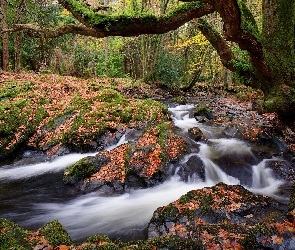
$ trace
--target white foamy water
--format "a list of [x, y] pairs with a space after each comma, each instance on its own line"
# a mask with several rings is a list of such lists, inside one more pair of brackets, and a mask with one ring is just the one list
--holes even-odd
[[[229, 175], [216, 164], [213, 160], [229, 155], [233, 155], [237, 158], [253, 160], [253, 155], [250, 147], [245, 143], [236, 139], [210, 139], [208, 143], [198, 143], [199, 147], [199, 152], [186, 155], [179, 163], [184, 165], [192, 156], [200, 158], [204, 165], [205, 177], [205, 181], [201, 180], [196, 173], [189, 177], [189, 182], [182, 182], [177, 174], [158, 186], [146, 189], [133, 190], [120, 196], [102, 197], [99, 193], [95, 192], [77, 197], [60, 202], [52, 202], [48, 199], [38, 203], [32, 199], [32, 211], [27, 212], [20, 221], [23, 226], [28, 226], [43, 222], [43, 224], [56, 219], [60, 221], [66, 228], [73, 239], [78, 240], [94, 234], [105, 234], [127, 238], [131, 235], [135, 235], [146, 228], [149, 221], [153, 213], [157, 208], [168, 204], [178, 199], [182, 195], [192, 190], [215, 185], [220, 182], [228, 184], [240, 184], [240, 179]], [[58, 157], [52, 161], [30, 165], [15, 167], [9, 166], [0, 168], [0, 180], [5, 182], [14, 179], [20, 179], [61, 170], [74, 163], [85, 156], [95, 155], [96, 153], [89, 154], [71, 154], [66, 156]], [[253, 172], [252, 185], [249, 185], [248, 189], [255, 193], [264, 194], [275, 197], [278, 189], [282, 182], [274, 178], [270, 169], [266, 168], [265, 163], [269, 160], [264, 160], [258, 164], [250, 167]], [[192, 105], [182, 105], [174, 108], [169, 108], [176, 126], [180, 128], [185, 132], [192, 127], [199, 127], [205, 129], [195, 119], [189, 117], [189, 110], [195, 107]], [[110, 150], [126, 142], [124, 135], [117, 144], [107, 149]], [[16, 218], [18, 212], [11, 211]], [[234, 168], [240, 168], [237, 164]]]
[[[34, 176], [41, 175], [48, 172], [58, 172], [75, 163], [81, 159], [88, 156], [93, 156], [97, 154], [97, 152], [93, 153], [86, 153], [82, 154], [76, 153], [60, 156], [55, 158], [51, 161], [47, 161], [39, 163], [19, 166], [10, 165], [6, 166], [0, 168], [0, 180], [6, 180], [4, 179], [13, 180], [27, 178]], [[105, 149], [107, 150], [111, 150], [116, 147], [127, 142], [124, 134], [117, 143]]]
[[87, 156], [96, 155], [94, 154], [71, 154], [67, 155], [58, 157], [52, 161], [48, 161], [40, 163], [20, 166], [16, 167], [12, 165], [11, 166], [3, 167], [0, 168], [0, 180], [8, 179], [13, 180], [19, 179], [26, 178], [43, 174], [47, 172], [57, 172], [73, 164], [82, 158]]
[[67, 229], [70, 235], [75, 239], [79, 239], [81, 235], [106, 234], [115, 234], [119, 232], [124, 235], [124, 230], [126, 234], [132, 229], [145, 228], [152, 215], [156, 208], [166, 205], [173, 201], [177, 200], [182, 195], [191, 190], [201, 188], [209, 184], [203, 182], [195, 183], [187, 183], [183, 182], [177, 177], [172, 177], [171, 179], [160, 185], [147, 189], [134, 190], [129, 193], [113, 197], [100, 197], [94, 192], [72, 200], [66, 203], [52, 203], [36, 204], [37, 207], [36, 212], [42, 214], [29, 220], [24, 224], [29, 224], [33, 221], [43, 221], [44, 223], [57, 218]]
[[274, 158], [272, 159], [265, 159], [258, 164], [253, 166], [252, 165], [253, 174], [252, 183], [251, 187], [248, 187], [249, 190], [254, 193], [264, 195], [270, 196], [276, 198], [280, 198], [278, 197], [277, 197], [276, 193], [279, 188], [284, 182], [275, 178], [272, 173], [271, 169], [266, 167], [266, 162], [274, 160], [277, 160]]
[[171, 116], [173, 121], [175, 125], [176, 126], [180, 128], [185, 132], [187, 132], [189, 128], [197, 127], [198, 123], [194, 117], [189, 117], [189, 112], [188, 110], [192, 109], [196, 106], [192, 105], [181, 105], [174, 108], [171, 108], [167, 109], [171, 112]]

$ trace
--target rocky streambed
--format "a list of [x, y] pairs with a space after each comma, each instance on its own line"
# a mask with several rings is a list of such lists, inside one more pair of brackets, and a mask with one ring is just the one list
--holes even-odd
[[[160, 249], [265, 249], [294, 249], [294, 195], [292, 189], [294, 166], [292, 151], [288, 152], [288, 144], [279, 137], [261, 129], [261, 124], [271, 127], [274, 119], [271, 115], [263, 116], [240, 105], [240, 112], [231, 100], [221, 101], [219, 105], [208, 105], [199, 99], [188, 105], [169, 104], [174, 125], [170, 122], [158, 123], [146, 129], [130, 129], [117, 135], [117, 145], [98, 153], [65, 155], [49, 161], [38, 153], [27, 151], [21, 161], [2, 167], [0, 172], [2, 197], [1, 217], [18, 223], [25, 228], [38, 231], [32, 234], [5, 220], [1, 221], [1, 238], [6, 247], [11, 243], [29, 248], [34, 245], [35, 249], [63, 247], [67, 249], [81, 249], [89, 247], [96, 249]], [[95, 236], [84, 239], [92, 234], [108, 234], [112, 240], [120, 236], [127, 243], [112, 241], [108, 237]], [[258, 137], [249, 140], [249, 131]], [[256, 123], [252, 121], [253, 117], [261, 123]], [[78, 242], [84, 241], [83, 245], [71, 242]], [[44, 162], [33, 162], [38, 159]]]

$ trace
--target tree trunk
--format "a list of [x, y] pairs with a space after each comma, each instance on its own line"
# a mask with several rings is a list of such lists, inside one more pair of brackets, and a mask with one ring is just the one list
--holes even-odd
[[[105, 72], [108, 73], [108, 68], [109, 52], [109, 41], [108, 37], [105, 37], [104, 40], [104, 44], [105, 60]], [[109, 4], [109, 0], [104, 0], [104, 6], [108, 6]], [[107, 11], [104, 12], [107, 13]]]
[[[15, 47], [14, 56], [15, 62], [14, 66], [14, 70], [16, 73], [20, 72], [21, 66], [21, 44], [23, 36], [23, 32], [18, 32], [20, 33], [16, 33], [14, 40], [14, 49]], [[23, 13], [22, 13], [25, 6], [24, 7], [25, 1], [23, 0], [22, 1], [21, 0], [17, 9], [17, 19], [16, 23], [22, 23], [23, 17]]]
[[14, 39], [14, 46], [15, 50], [14, 55], [15, 62], [14, 67], [14, 71], [17, 73], [19, 73], [21, 69], [21, 44], [23, 36], [23, 34], [24, 33], [21, 32], [17, 33]]
[[[7, 71], [9, 68], [9, 51], [8, 42], [9, 44], [8, 37], [8, 33], [6, 32], [2, 34], [2, 55], [2, 67], [4, 71]], [[7, 19], [7, 5], [6, 0], [1, 0], [2, 19], [2, 30], [6, 30], [8, 28]]]
[[266, 61], [270, 69], [272, 78], [269, 91], [265, 93], [265, 106], [268, 111], [275, 111], [282, 116], [283, 119], [288, 120], [294, 120], [295, 114], [295, 28], [295, 1], [275, 0], [265, 0], [263, 3], [263, 26], [261, 43], [264, 49], [264, 53]]

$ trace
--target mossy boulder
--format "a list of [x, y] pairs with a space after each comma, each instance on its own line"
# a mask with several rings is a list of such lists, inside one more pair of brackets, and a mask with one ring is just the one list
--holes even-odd
[[228, 246], [240, 245], [239, 241], [247, 234], [248, 230], [254, 226], [261, 224], [275, 213], [279, 214], [277, 221], [280, 222], [284, 221], [285, 215], [287, 210], [287, 206], [269, 197], [254, 194], [239, 185], [227, 185], [222, 182], [214, 186], [197, 190], [193, 190], [182, 196], [177, 200], [166, 206], [158, 208], [154, 213], [148, 227], [148, 233], [149, 237], [158, 237], [166, 235], [177, 235], [184, 238], [193, 238], [202, 241], [205, 247], [209, 247], [209, 243], [219, 245], [227, 249]]
[[[116, 142], [117, 136], [121, 135], [127, 127], [139, 127], [142, 123], [147, 124], [157, 121], [166, 120], [168, 116], [168, 110], [165, 104], [148, 98], [140, 99], [130, 98], [125, 95], [127, 89], [134, 85], [130, 79], [110, 79], [106, 78], [84, 79], [47, 74], [42, 75], [30, 74], [19, 74], [3, 73], [0, 92], [1, 105], [0, 110], [0, 159], [5, 160], [9, 157], [13, 157], [20, 151], [28, 148], [45, 152], [49, 156], [58, 155], [66, 152], [81, 152], [98, 151], [110, 145], [105, 141]], [[140, 83], [141, 93], [154, 92], [148, 84]]]
[[90, 156], [83, 158], [74, 164], [70, 166], [65, 169], [64, 174], [63, 180], [65, 184], [69, 184], [71, 185], [76, 183], [86, 178], [88, 178], [92, 176], [92, 175], [100, 170], [100, 168], [110, 162], [110, 158], [107, 156], [102, 152], [103, 153], [100, 153], [95, 156]]
[[200, 120], [199, 117], [204, 117], [209, 120], [214, 119], [215, 119], [215, 115], [213, 114], [212, 109], [206, 106], [207, 105], [200, 104], [195, 110], [193, 114], [197, 119], [198, 120]]
[[273, 90], [266, 96], [263, 104], [267, 112], [277, 112], [282, 119], [286, 121], [294, 121], [295, 109], [291, 109], [291, 107], [295, 107], [295, 88], [289, 87], [291, 86], [281, 85], [281, 86], [273, 88]]
[[[125, 188], [139, 188], [152, 186], [162, 182], [167, 178], [166, 169], [169, 162], [177, 161], [186, 151], [186, 145], [183, 139], [177, 136], [173, 131], [173, 122], [162, 122], [151, 125], [141, 132], [135, 137], [132, 135], [133, 140], [127, 143], [121, 145], [109, 151], [105, 150], [95, 156], [85, 158], [73, 165], [67, 168], [64, 173], [64, 182], [67, 184], [78, 184], [77, 188], [84, 192], [87, 192], [100, 189], [109, 192], [123, 193]], [[134, 134], [132, 130], [128, 129], [129, 134]], [[126, 138], [129, 138], [128, 134], [126, 134]]]

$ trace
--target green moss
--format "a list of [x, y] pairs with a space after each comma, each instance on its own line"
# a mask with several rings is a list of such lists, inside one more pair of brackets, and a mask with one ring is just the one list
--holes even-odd
[[42, 237], [43, 235], [45, 239], [49, 241], [52, 246], [56, 247], [60, 245], [68, 245], [68, 246], [72, 244], [72, 241], [65, 228], [56, 220], [54, 220], [44, 225], [39, 231], [39, 232]]
[[127, 244], [126, 248], [122, 248], [124, 249], [145, 250], [149, 250], [154, 249], [155, 246], [158, 249], [167, 249], [188, 250], [201, 250], [205, 249], [201, 242], [197, 240], [184, 238], [173, 235], [170, 235], [166, 236], [154, 238], [149, 239], [145, 241], [140, 241], [132, 242]]
[[24, 239], [29, 236], [29, 231], [22, 229], [21, 227], [14, 223], [2, 218], [0, 218], [0, 250], [7, 250], [9, 249], [14, 250], [18, 249], [19, 250], [28, 250], [32, 249], [32, 246]]
[[[295, 96], [291, 88], [287, 86], [283, 86], [273, 88], [273, 90], [269, 94], [265, 96], [265, 99], [263, 104], [267, 112], [277, 112], [283, 118], [288, 118], [288, 116], [293, 116], [294, 114], [294, 109], [290, 108], [295, 106]], [[293, 110], [293, 113], [289, 112]]]
[[19, 95], [20, 94], [24, 95], [26, 93], [32, 90], [32, 84], [28, 82], [23, 82], [25, 83], [12, 81], [10, 82], [6, 82], [4, 87], [0, 89], [0, 100], [11, 99]]
[[145, 25], [150, 26], [157, 23], [160, 19], [161, 20], [165, 21], [173, 16], [182, 14], [190, 10], [198, 9], [203, 7], [206, 5], [200, 1], [196, 1], [182, 4], [172, 11], [165, 15], [161, 17], [156, 16], [153, 12], [149, 11], [145, 12], [132, 11], [128, 10], [123, 13], [118, 15], [114, 15], [102, 14], [97, 12], [93, 9], [88, 7], [85, 2], [81, 2], [74, 0], [62, 0], [61, 2], [69, 9], [70, 9], [80, 16], [96, 29], [99, 31], [108, 30], [106, 31], [119, 30], [124, 30], [128, 26], [140, 26]]
[[204, 105], [205, 104], [200, 104], [194, 111], [193, 115], [196, 116], [200, 116], [211, 112], [211, 109]]
[[191, 191], [186, 194], [181, 196], [179, 200], [180, 203], [182, 204], [186, 204], [193, 200], [195, 197], [195, 193], [192, 191]]
[[244, 2], [242, 0], [238, 0], [237, 2], [241, 15], [241, 27], [244, 32], [255, 36], [255, 38], [259, 40], [259, 36], [260, 36], [258, 29], [257, 24], [251, 12]]
[[94, 156], [92, 157], [91, 156], [83, 158], [74, 164], [66, 168], [65, 171], [67, 177], [70, 176], [75, 178], [79, 180], [90, 177], [99, 170], [99, 166], [101, 165], [98, 158]]
[[246, 249], [261, 249], [262, 245], [261, 243], [257, 241], [256, 237], [260, 235], [272, 236], [278, 233], [276, 229], [274, 227], [270, 227], [268, 226], [264, 223], [261, 224], [256, 226], [249, 229], [245, 237], [238, 241]]
[[192, 2], [184, 3], [179, 6], [175, 9], [170, 12], [163, 17], [163, 19], [168, 19], [174, 16], [187, 12], [189, 10], [196, 10], [204, 7], [206, 4], [200, 1], [194, 1]]
[[173, 98], [172, 101], [180, 104], [186, 104], [186, 98], [183, 96], [178, 96], [180, 97]]
[[[291, 28], [295, 26], [295, 3], [293, 2], [280, 1], [275, 3], [271, 2], [267, 2], [266, 9], [268, 12], [265, 19], [264, 18], [265, 28], [263, 31], [263, 38], [262, 42], [264, 55], [267, 63], [270, 68], [272, 75], [273, 80], [272, 83], [274, 85], [278, 85], [284, 82], [294, 83], [293, 79], [295, 74], [295, 42], [294, 38], [295, 34], [295, 30]], [[270, 14], [272, 18], [267, 18]]]
[[[1, 140], [0, 149], [0, 153], [6, 155], [14, 151], [20, 145], [27, 141], [29, 137], [33, 134], [37, 127], [40, 122], [48, 115], [46, 111], [42, 106], [32, 107], [30, 100], [22, 99], [24, 100], [13, 101], [15, 102], [4, 103], [0, 108], [0, 120], [3, 122], [0, 122], [0, 134]], [[16, 137], [14, 136], [21, 131], [21, 134]], [[25, 113], [22, 109], [26, 108]]]

